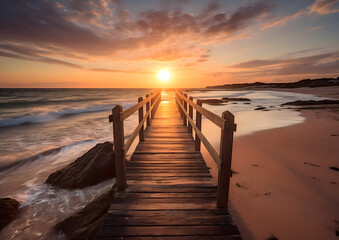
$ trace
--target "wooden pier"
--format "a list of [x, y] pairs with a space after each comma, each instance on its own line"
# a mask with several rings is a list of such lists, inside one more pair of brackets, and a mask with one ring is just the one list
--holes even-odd
[[[239, 232], [227, 210], [229, 181], [231, 174], [230, 166], [231, 162], [233, 135], [235, 128], [233, 116], [229, 112], [225, 112], [222, 117], [216, 115], [201, 107], [201, 100], [196, 102], [176, 90], [171, 92], [166, 92], [166, 98], [161, 98], [161, 91], [156, 92], [145, 99], [139, 98], [139, 103], [129, 109], [123, 110], [121, 106], [115, 107], [109, 119], [113, 122], [118, 191], [109, 209], [108, 214], [96, 239], [178, 239], [182, 240], [213, 239], [241, 239]], [[201, 132], [201, 121], [202, 115], [221, 127], [221, 144], [220, 155], [215, 151]], [[200, 151], [201, 142], [204, 144], [219, 168], [218, 184], [214, 183]], [[123, 121], [137, 110], [139, 114], [139, 125], [128, 140], [124, 143]], [[139, 142], [129, 161], [125, 161], [125, 155], [137, 136], [139, 136]], [[193, 121], [193, 109], [197, 110]], [[196, 133], [193, 139], [192, 133]]]

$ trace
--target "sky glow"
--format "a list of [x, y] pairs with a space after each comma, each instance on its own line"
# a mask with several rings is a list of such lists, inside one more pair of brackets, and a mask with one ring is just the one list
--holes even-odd
[[158, 80], [157, 73], [159, 69], [170, 68], [172, 87], [202, 87], [219, 84], [253, 82], [283, 82], [294, 81], [306, 78], [335, 77], [339, 76], [339, 0], [260, 1], [234, 0], [221, 1], [183, 0], [166, 1], [162, 0], [120, 0], [87, 0], [53, 1], [31, 0], [27, 1], [4, 0], [0, 6], [0, 87], [161, 87], [165, 84]]

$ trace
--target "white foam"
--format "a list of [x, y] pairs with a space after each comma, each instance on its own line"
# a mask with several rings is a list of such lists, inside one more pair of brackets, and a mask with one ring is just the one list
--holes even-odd
[[[53, 226], [78, 210], [83, 208], [97, 197], [111, 188], [115, 181], [115, 179], [98, 184], [94, 186], [82, 189], [72, 190], [57, 189], [45, 184], [38, 185], [30, 188], [24, 193], [19, 194], [13, 197], [21, 201], [20, 212], [19, 217], [6, 227], [2, 231], [0, 239], [7, 240], [16, 239], [20, 240], [31, 239], [33, 235], [35, 239], [51, 239], [52, 235], [51, 235]], [[57, 239], [64, 239], [63, 236], [53, 236]]]

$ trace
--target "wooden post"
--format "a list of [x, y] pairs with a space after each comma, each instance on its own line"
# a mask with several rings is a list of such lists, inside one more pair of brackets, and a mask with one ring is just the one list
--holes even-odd
[[124, 132], [123, 121], [121, 118], [121, 112], [123, 111], [123, 107], [120, 105], [116, 105], [112, 110], [113, 130], [114, 144], [115, 158], [116, 178], [117, 190], [120, 191], [124, 190], [126, 187], [126, 167], [125, 156], [123, 146], [124, 148]]
[[[150, 103], [151, 102], [147, 101], [146, 106], [146, 113], [149, 111], [150, 107]], [[147, 120], [146, 126], [150, 126], [151, 125], [150, 116], [149, 117], [148, 115]], [[149, 96], [149, 94], [147, 94], [146, 97], [147, 99]]]
[[176, 98], [175, 98], [178, 109], [181, 117], [182, 117], [182, 114], [181, 109], [179, 105], [180, 101], [180, 99], [179, 101], [180, 97], [176, 92]]
[[[197, 128], [201, 131], [202, 119], [202, 115], [197, 110], [196, 113], [196, 124]], [[195, 134], [195, 149], [196, 151], [200, 151], [201, 149], [201, 141], [197, 134]], [[202, 102], [199, 98], [197, 101], [197, 105], [200, 106], [202, 106]]]
[[175, 93], [176, 95], [176, 101], [179, 111], [181, 117], [183, 117], [183, 115], [180, 106], [179, 108], [179, 103], [181, 103], [181, 100], [179, 99], [181, 99], [179, 94], [177, 92]]
[[[189, 115], [192, 120], [193, 118], [193, 108], [189, 103]], [[188, 132], [191, 133], [192, 133], [192, 126], [189, 122], [188, 124]], [[193, 101], [193, 97], [189, 97], [189, 100]]]
[[[184, 106], [184, 101], [182, 95], [183, 95], [181, 91], [179, 91], [179, 101], [182, 106]], [[181, 115], [183, 119], [185, 116], [182, 109], [180, 107], [181, 111]]]
[[[184, 115], [183, 118], [183, 125], [186, 126], [187, 126], [187, 119], [185, 114], [182, 115]], [[187, 112], [187, 103], [185, 99], [183, 99], [183, 105], [186, 112]], [[184, 94], [185, 97], [187, 97], [187, 94]]]
[[[143, 125], [139, 132], [139, 141], [144, 141], [144, 127]], [[139, 124], [143, 119], [143, 106], [141, 108], [140, 107], [138, 111], [139, 115]], [[143, 99], [143, 97], [139, 97], [138, 100], [138, 102], [141, 102]]]
[[223, 129], [221, 129], [220, 153], [221, 164], [219, 169], [218, 176], [218, 183], [217, 190], [218, 188], [217, 197], [217, 208], [227, 208], [228, 204], [228, 199], [231, 171], [232, 150], [233, 144], [233, 133], [235, 130], [234, 117], [235, 116], [228, 111], [224, 111], [222, 117], [226, 120], [224, 123]]
[[154, 112], [154, 116], [160, 104], [161, 100], [161, 92], [160, 90], [157, 94], [157, 97], [156, 98], [160, 97], [159, 98], [155, 103]]
[[[154, 106], [151, 112], [151, 117], [153, 120], [155, 112], [155, 108]], [[155, 100], [156, 96], [155, 97], [151, 99], [151, 105], [152, 107], [155, 103]], [[153, 93], [150, 94], [153, 95]]]

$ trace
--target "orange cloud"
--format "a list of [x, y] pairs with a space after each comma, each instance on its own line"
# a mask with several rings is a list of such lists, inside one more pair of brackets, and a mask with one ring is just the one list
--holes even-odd
[[264, 15], [272, 10], [271, 5], [264, 1], [250, 3], [238, 8], [228, 16], [221, 10], [219, 5], [213, 2], [209, 4], [196, 14], [183, 12], [179, 10], [172, 11], [166, 10], [147, 10], [136, 16], [131, 16], [128, 10], [121, 9], [118, 1], [103, 0], [99, 1], [81, 0], [59, 1], [14, 1], [5, 2], [0, 9], [0, 48], [2, 56], [49, 63], [87, 69], [86, 61], [102, 57], [108, 57], [114, 61], [129, 60], [173, 61], [191, 58], [196, 62], [205, 62], [208, 58], [201, 59], [199, 56], [207, 52], [206, 45], [227, 39], [240, 33], [251, 26]]
[[339, 3], [339, 0], [316, 0], [314, 4], [311, 6], [310, 7], [310, 12], [312, 13], [316, 13], [322, 15], [335, 13], [339, 12], [339, 8], [333, 8], [333, 6], [335, 3]]
[[339, 72], [339, 50], [331, 53], [317, 54], [301, 57], [281, 57], [269, 59], [257, 59], [241, 62], [230, 66], [226, 66], [227, 71], [215, 72], [211, 74], [216, 78], [223, 78], [225, 79], [230, 78], [235, 81], [240, 80], [248, 81], [248, 79], [255, 80], [269, 78], [271, 82], [273, 77], [292, 77], [297, 75], [324, 76], [329, 76], [327, 75], [336, 76]]
[[284, 16], [279, 18], [277, 18], [270, 22], [265, 24], [261, 29], [265, 29], [277, 26], [283, 26], [287, 23], [295, 20], [302, 16], [314, 13], [321, 15], [323, 15], [335, 13], [339, 12], [339, 8], [333, 8], [333, 4], [339, 3], [339, 0], [316, 0], [313, 4], [293, 14]]

